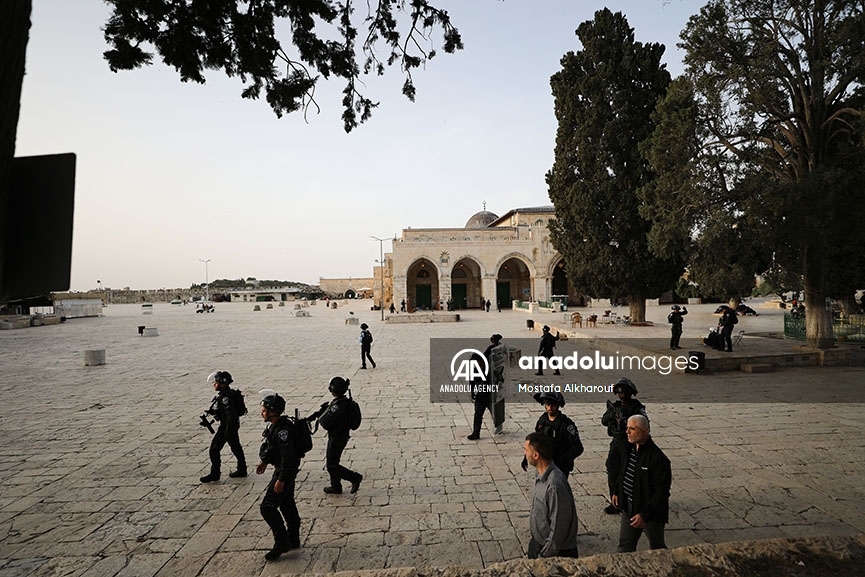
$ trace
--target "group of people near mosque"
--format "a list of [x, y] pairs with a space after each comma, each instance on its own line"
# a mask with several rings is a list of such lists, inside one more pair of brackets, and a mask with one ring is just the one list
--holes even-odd
[[[328, 390], [333, 398], [305, 419], [292, 418], [285, 414], [286, 400], [273, 390], [261, 390], [260, 416], [266, 424], [255, 473], [262, 474], [272, 465], [273, 472], [260, 506], [260, 514], [272, 531], [274, 543], [264, 559], [275, 560], [284, 553], [300, 547], [300, 518], [295, 499], [295, 480], [303, 457], [312, 446], [311, 433], [320, 426], [327, 431], [326, 467], [331, 483], [323, 488], [326, 494], [342, 494], [342, 481], [348, 481], [352, 495], [359, 490], [364, 476], [339, 464], [352, 432], [360, 426], [360, 407], [351, 397], [349, 380], [336, 376], [329, 381]], [[640, 537], [645, 531], [652, 549], [665, 548], [664, 527], [668, 520], [670, 487], [672, 479], [670, 461], [652, 440], [645, 406], [636, 399], [637, 389], [629, 379], [623, 378], [614, 383], [613, 392], [619, 399], [608, 403], [601, 420], [611, 438], [606, 464], [610, 502], [604, 512], [620, 516], [618, 552], [635, 551]], [[561, 411], [566, 401], [559, 391], [535, 394], [535, 400], [544, 406], [544, 412], [523, 444], [523, 470], [533, 467], [537, 474], [531, 493], [529, 558], [577, 557], [577, 512], [568, 477], [574, 468], [574, 462], [584, 451], [577, 425]], [[226, 371], [218, 371], [207, 377], [216, 394], [200, 423], [214, 432], [209, 451], [210, 472], [199, 480], [208, 484], [221, 478], [221, 450], [228, 444], [237, 461], [237, 468], [228, 475], [232, 478], [242, 478], [248, 475], [247, 463], [239, 437], [240, 419], [247, 411], [242, 393], [230, 387], [234, 378]], [[484, 413], [492, 408], [489, 393], [472, 394], [475, 407], [471, 440], [479, 440]], [[364, 335], [369, 329], [363, 324], [360, 339], [362, 360], [376, 366], [369, 354], [372, 338]], [[490, 361], [493, 349], [501, 344], [502, 335], [494, 334], [484, 354]], [[540, 348], [556, 346], [547, 326]], [[220, 426], [214, 431], [207, 415], [213, 416]]]

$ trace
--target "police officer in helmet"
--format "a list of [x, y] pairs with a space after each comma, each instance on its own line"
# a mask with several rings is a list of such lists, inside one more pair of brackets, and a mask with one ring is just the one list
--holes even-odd
[[282, 553], [300, 547], [300, 519], [295, 500], [295, 482], [300, 463], [295, 447], [295, 436], [294, 425], [290, 419], [283, 415], [286, 404], [284, 398], [275, 393], [264, 397], [261, 403], [261, 415], [267, 425], [262, 434], [263, 440], [260, 450], [260, 462], [256, 468], [256, 475], [264, 473], [268, 465], [274, 465], [274, 471], [260, 506], [260, 513], [271, 529], [274, 537], [274, 547], [264, 555], [267, 560], [277, 559]]
[[230, 389], [230, 385], [233, 381], [231, 374], [227, 371], [218, 371], [208, 376], [207, 382], [212, 384], [217, 394], [211, 401], [211, 406], [207, 413], [213, 416], [219, 423], [218, 429], [213, 436], [209, 450], [209, 455], [211, 466], [209, 474], [200, 478], [201, 483], [208, 483], [218, 480], [221, 475], [221, 458], [220, 453], [227, 442], [237, 461], [237, 470], [229, 473], [229, 477], [236, 478], [247, 476], [247, 466], [242, 445], [239, 438], [240, 418], [238, 411], [238, 403], [236, 398], [240, 391]]
[[[574, 467], [574, 461], [585, 451], [575, 422], [560, 411], [565, 404], [565, 399], [560, 392], [550, 391], [535, 394], [534, 399], [544, 406], [545, 410], [536, 423], [535, 432], [540, 432], [551, 438], [553, 442], [553, 451], [552, 460], [567, 478]], [[521, 465], [525, 472], [529, 464], [525, 456]]]
[[349, 389], [350, 381], [338, 376], [333, 376], [329, 382], [328, 389], [334, 398], [323, 410], [318, 422], [328, 433], [328, 441], [326, 451], [326, 469], [330, 477], [330, 485], [324, 488], [324, 492], [330, 494], [342, 494], [342, 480], [347, 480], [351, 485], [349, 492], [353, 494], [357, 492], [363, 478], [361, 474], [350, 470], [340, 464], [341, 457], [350, 437], [350, 415], [352, 400], [345, 396]]

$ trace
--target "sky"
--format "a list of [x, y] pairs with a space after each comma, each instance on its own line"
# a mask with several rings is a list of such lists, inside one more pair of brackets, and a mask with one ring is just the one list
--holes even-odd
[[413, 104], [399, 92], [403, 78], [398, 68], [390, 68], [384, 77], [366, 78], [366, 95], [380, 104], [371, 119], [346, 135], [341, 122], [340, 82], [319, 86], [315, 95], [321, 110], [277, 118], [264, 100], [241, 99], [242, 83], [217, 71], [206, 72], [207, 84], [181, 83], [178, 74], [155, 58], [155, 64], [135, 71], [111, 72], [101, 54], [108, 48], [101, 32], [110, 8], [100, 0], [34, 0], [15, 156], [74, 152], [77, 156], [70, 290], [85, 291], [98, 288], [131, 289], [183, 288], [217, 279], [253, 278], [318, 283], [320, 277], [372, 277], [381, 244], [371, 237], [390, 239], [406, 228], [461, 227], [483, 207], [501, 216], [513, 208], [550, 205], [544, 174], [552, 167], [556, 125], [549, 80], [566, 52], [581, 50], [574, 30], [604, 7], [625, 13], [638, 41], [664, 43], [666, 67], [674, 77], [682, 72], [679, 33], [706, 0], [438, 0], [433, 4], [448, 11], [466, 47], [452, 55], [442, 52], [412, 76], [418, 93]]

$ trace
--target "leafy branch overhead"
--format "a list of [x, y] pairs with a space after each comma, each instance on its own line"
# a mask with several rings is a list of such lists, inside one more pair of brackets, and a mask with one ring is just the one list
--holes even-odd
[[[175, 68], [184, 82], [205, 83], [204, 70], [222, 70], [228, 77], [239, 77], [244, 85], [242, 98], [258, 99], [262, 94], [277, 116], [316, 107], [315, 90], [319, 79], [339, 78], [344, 80], [342, 118], [347, 132], [368, 119], [377, 105], [361, 91], [361, 75], [383, 75], [387, 67], [398, 65], [405, 78], [401, 92], [413, 102], [416, 91], [411, 72], [436, 56], [433, 33], [442, 32], [442, 49], [449, 54], [463, 48], [462, 39], [446, 11], [438, 9], [427, 0], [370, 0], [363, 3], [365, 16], [357, 16], [353, 0], [207, 0], [106, 0], [114, 9], [104, 28], [104, 36], [111, 48], [103, 54], [112, 71], [135, 69], [153, 63], [155, 51], [165, 64]], [[358, 52], [359, 27], [364, 35]], [[288, 37], [288, 41], [279, 41], [278, 36]]]

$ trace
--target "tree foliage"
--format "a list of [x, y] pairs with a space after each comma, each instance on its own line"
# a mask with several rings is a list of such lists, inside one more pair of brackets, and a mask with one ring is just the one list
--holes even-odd
[[[130, 0], [105, 0], [114, 9], [103, 31], [110, 48], [104, 55], [112, 71], [135, 69], [154, 61], [154, 50], [165, 64], [176, 69], [182, 81], [204, 83], [206, 70], [221, 70], [229, 77], [239, 77], [244, 85], [241, 97], [255, 99], [263, 95], [277, 116], [316, 107], [315, 89], [320, 79], [340, 78], [345, 81], [342, 118], [346, 132], [368, 119], [377, 104], [362, 93], [361, 76], [373, 73], [381, 76], [389, 66], [398, 65], [404, 75], [403, 94], [413, 101], [416, 93], [411, 72], [424, 65], [437, 54], [430, 35], [438, 29], [443, 33], [442, 48], [449, 54], [462, 48], [462, 39], [446, 11], [436, 8], [427, 0], [381, 0], [363, 3], [364, 15], [356, 18], [356, 3], [352, 0]], [[382, 46], [387, 54], [379, 55]]]
[[709, 227], [707, 206], [726, 206], [729, 216], [745, 219], [757, 230], [781, 267], [802, 272], [805, 289], [807, 339], [810, 345], [824, 348], [833, 346], [832, 325], [825, 299], [843, 284], [837, 269], [851, 265], [840, 259], [848, 246], [861, 247], [865, 237], [865, 204], [861, 200], [861, 184], [865, 175], [862, 116], [865, 99], [862, 82], [865, 77], [865, 13], [862, 0], [711, 0], [689, 23], [682, 36], [688, 80], [693, 90], [701, 152], [690, 158], [690, 169], [705, 177], [705, 187], [687, 200], [701, 206], [695, 227]]
[[670, 77], [661, 61], [664, 50], [663, 45], [635, 43], [633, 30], [623, 15], [604, 9], [595, 13], [594, 20], [581, 23], [576, 32], [583, 50], [567, 53], [561, 60], [562, 68], [551, 80], [558, 123], [554, 165], [547, 175], [550, 197], [556, 209], [556, 218], [550, 225], [552, 243], [564, 257], [569, 280], [579, 291], [599, 296], [628, 296], [633, 320], [645, 320], [645, 298], [656, 297], [673, 286], [684, 269], [680, 253], [660, 258], [649, 251], [648, 240], [651, 224], [640, 213], [641, 199], [637, 192], [654, 177], [638, 147], [653, 131], [652, 112], [670, 83]]

